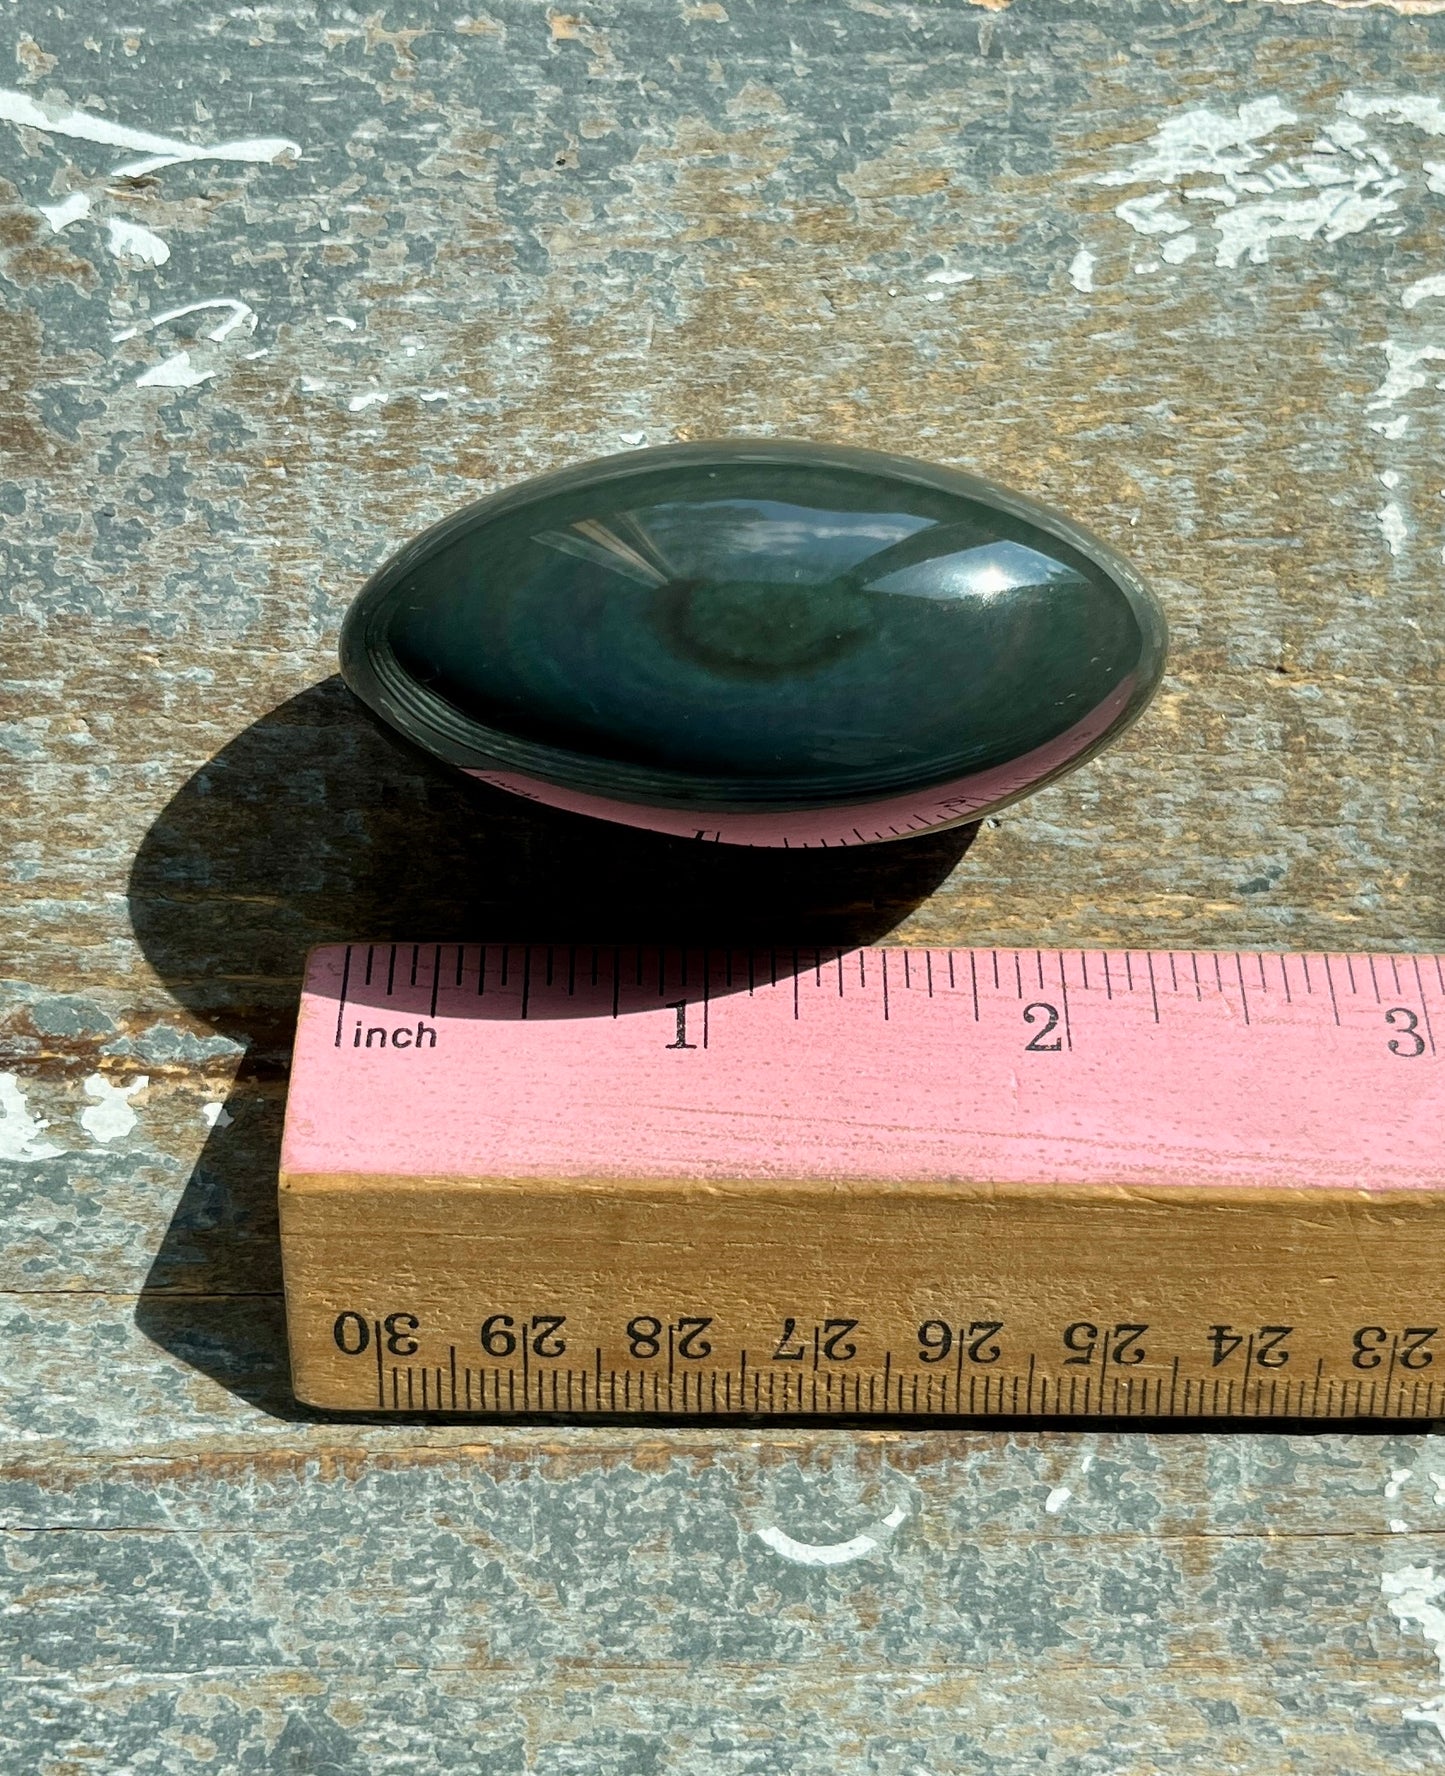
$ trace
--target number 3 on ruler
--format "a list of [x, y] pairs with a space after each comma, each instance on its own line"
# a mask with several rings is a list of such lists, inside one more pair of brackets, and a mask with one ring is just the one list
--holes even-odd
[[1385, 1015], [1386, 1023], [1402, 1032], [1397, 1036], [1391, 1038], [1387, 1046], [1392, 1053], [1407, 1058], [1413, 1058], [1423, 1053], [1426, 1046], [1425, 1038], [1418, 1031], [1419, 1017], [1413, 1010], [1403, 1007], [1391, 1008]]
[[1025, 1007], [1022, 1014], [1025, 1022], [1032, 1026], [1041, 1015], [1045, 1020], [1043, 1025], [1025, 1045], [1025, 1052], [1057, 1052], [1062, 1050], [1062, 1038], [1056, 1038], [1052, 1041], [1045, 1040], [1057, 1027], [1059, 1020], [1059, 1012], [1053, 1005], [1043, 1002], [1035, 1002]]

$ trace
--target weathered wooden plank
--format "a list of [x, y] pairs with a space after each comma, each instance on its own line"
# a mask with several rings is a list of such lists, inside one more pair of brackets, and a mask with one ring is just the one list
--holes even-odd
[[[1199, 1437], [361, 1426], [288, 1418], [270, 1187], [300, 956], [311, 942], [361, 936], [899, 938], [917, 942], [1439, 946], [1440, 203], [1445, 47], [1431, 8], [1016, 2], [1009, 6], [591, 0], [573, 13], [522, 0], [358, 18], [297, 3], [202, 16], [182, 6], [55, 8], [12, 6], [15, 98], [0, 118], [0, 605], [5, 631], [0, 812], [0, 1153], [4, 1158], [4, 1572], [21, 1612], [0, 1725], [6, 1767], [764, 1771], [1429, 1769], [1439, 1758], [1437, 1445], [1429, 1436]], [[775, 431], [911, 450], [993, 473], [1068, 509], [1133, 554], [1166, 598], [1176, 643], [1163, 697], [1122, 748], [976, 835], [834, 861], [696, 854], [469, 792], [379, 737], [329, 676], [338, 617], [360, 579], [394, 544], [470, 496], [565, 459], [718, 431]], [[118, 175], [149, 150], [100, 143], [78, 112], [203, 146], [290, 137], [274, 164], [220, 156]], [[848, 1541], [904, 1503], [906, 1516], [846, 1566], [806, 1565], [757, 1533]]]
[[[1310, 1683], [1278, 1682], [1263, 1665], [1233, 1684], [1213, 1672], [1191, 1673], [1190, 1702], [1166, 1707], [1160, 1672], [1095, 1673], [1081, 1683], [1027, 1673], [993, 1676], [960, 1671], [796, 1673], [717, 1661], [706, 1701], [679, 1667], [641, 1674], [585, 1665], [539, 1683], [536, 1674], [475, 1667], [387, 1670], [367, 1679], [300, 1666], [278, 1672], [232, 1669], [126, 1681], [89, 1676], [19, 1680], [7, 1696], [17, 1718], [25, 1709], [24, 1745], [42, 1747], [59, 1769], [114, 1753], [172, 1768], [292, 1769], [352, 1773], [442, 1763], [508, 1775], [581, 1776], [585, 1772], [710, 1771], [735, 1776], [852, 1768], [958, 1770], [972, 1775], [1017, 1767], [1113, 1770], [1167, 1759], [1176, 1770], [1210, 1776], [1222, 1766], [1303, 1772], [1327, 1766], [1362, 1744], [1378, 1770], [1428, 1771], [1430, 1753], [1392, 1720], [1393, 1697], [1369, 1683], [1350, 1683], [1323, 1706]], [[1356, 1753], [1354, 1769], [1372, 1768]]]

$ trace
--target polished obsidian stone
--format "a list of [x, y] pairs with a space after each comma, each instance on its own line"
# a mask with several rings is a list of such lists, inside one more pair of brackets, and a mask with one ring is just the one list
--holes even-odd
[[977, 818], [1090, 758], [1142, 710], [1159, 681], [1166, 643], [1162, 612], [1135, 571], [1082, 529], [1024, 497], [958, 471], [861, 450], [762, 439], [639, 450], [544, 476], [464, 509], [406, 546], [363, 588], [344, 624], [341, 665], [351, 687], [384, 718], [442, 759], [538, 800], [662, 830], [752, 844], [854, 844]]

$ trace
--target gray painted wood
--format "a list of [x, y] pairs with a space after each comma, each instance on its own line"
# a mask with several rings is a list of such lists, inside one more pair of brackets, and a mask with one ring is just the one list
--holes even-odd
[[[0, 128], [0, 608], [4, 608], [3, 1203], [5, 1642], [0, 1768], [43, 1771], [838, 1772], [1413, 1771], [1445, 1763], [1445, 1451], [1432, 1436], [344, 1424], [299, 1415], [286, 1389], [271, 1192], [299, 959], [311, 941], [394, 935], [877, 937], [936, 942], [1440, 947], [1441, 378], [1445, 373], [1445, 46], [1433, 7], [837, 3], [424, 4], [364, 18], [341, 7], [57, 9], [21, 0], [5, 18], [15, 62]], [[840, 860], [708, 856], [468, 793], [375, 733], [330, 676], [340, 612], [387, 550], [467, 497], [548, 466], [646, 442], [740, 430], [845, 439], [980, 467], [1066, 508], [1134, 555], [1168, 601], [1176, 645], [1165, 695], [1120, 750], [977, 834]], [[77, 113], [197, 145], [289, 138], [275, 163], [213, 157], [117, 176], [160, 149], [99, 142]], [[874, 1540], [847, 1564], [807, 1564], [795, 1545]]]

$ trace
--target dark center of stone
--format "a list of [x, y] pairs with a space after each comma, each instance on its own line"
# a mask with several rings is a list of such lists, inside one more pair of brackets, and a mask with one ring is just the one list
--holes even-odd
[[656, 590], [652, 614], [658, 633], [681, 657], [717, 674], [744, 680], [776, 681], [834, 662], [866, 644], [874, 629], [866, 599], [854, 592], [828, 584], [813, 586], [750, 581], [711, 582], [697, 579], [670, 582]]

